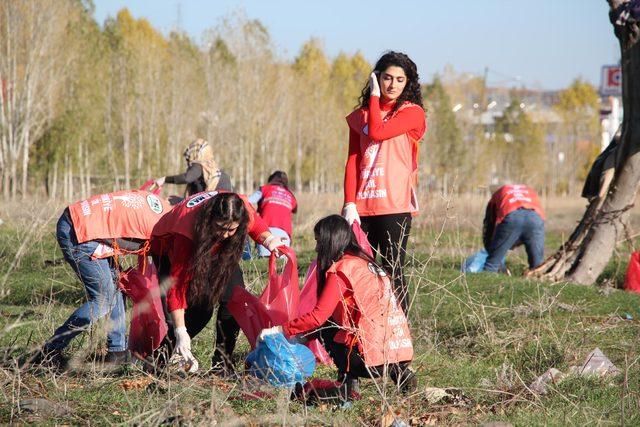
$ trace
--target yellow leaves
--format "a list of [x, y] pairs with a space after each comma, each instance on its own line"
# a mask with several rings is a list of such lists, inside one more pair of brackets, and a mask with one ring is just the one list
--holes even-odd
[[323, 49], [321, 41], [315, 38], [312, 38], [302, 46], [299, 54], [295, 60], [293, 69], [307, 77], [326, 78], [329, 73], [329, 63]]
[[147, 19], [141, 18], [136, 20], [130, 13], [127, 8], [123, 8], [118, 12], [116, 20], [116, 27], [126, 49], [134, 51], [140, 54], [147, 53], [153, 55], [163, 55], [167, 47], [167, 42], [163, 35], [152, 26]]
[[598, 95], [596, 89], [589, 83], [579, 78], [574, 80], [570, 87], [560, 92], [557, 107], [561, 112], [570, 112], [585, 109], [592, 109], [597, 112], [598, 108]]
[[357, 103], [359, 97], [362, 89], [366, 83], [372, 68], [360, 52], [350, 57], [342, 51], [333, 62], [330, 74], [330, 81], [342, 89], [337, 93], [337, 98], [338, 105], [341, 111], [345, 115], [352, 110]]

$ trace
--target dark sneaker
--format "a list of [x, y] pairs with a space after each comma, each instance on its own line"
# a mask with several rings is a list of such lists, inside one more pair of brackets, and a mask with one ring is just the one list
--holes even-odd
[[34, 353], [23, 356], [18, 362], [20, 368], [33, 367], [64, 369], [67, 364], [67, 360], [63, 354], [62, 350], [56, 350], [41, 348]]
[[111, 351], [107, 353], [103, 360], [103, 364], [106, 365], [115, 367], [118, 366], [126, 365], [131, 363], [131, 358], [130, 354], [128, 350], [122, 351]]
[[[349, 402], [362, 399], [360, 393], [353, 388], [352, 380], [345, 382], [317, 379], [313, 379], [302, 385], [297, 383], [295, 388], [293, 398], [310, 406], [314, 406], [322, 404], [339, 405], [343, 405]], [[340, 406], [344, 409], [347, 409], [347, 406]]]
[[360, 395], [359, 380], [358, 378], [351, 378], [345, 381], [345, 383], [347, 392], [347, 396], [351, 397]]
[[413, 371], [409, 368], [405, 368], [402, 372], [399, 377], [396, 378], [396, 383], [399, 388], [401, 393], [405, 395], [409, 394], [413, 392], [417, 389], [417, 377]]

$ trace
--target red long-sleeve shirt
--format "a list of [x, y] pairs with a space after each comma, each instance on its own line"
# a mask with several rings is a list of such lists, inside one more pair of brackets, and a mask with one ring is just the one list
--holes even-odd
[[[327, 275], [325, 286], [314, 308], [306, 314], [291, 320], [283, 325], [283, 331], [285, 335], [290, 336], [316, 329], [324, 324], [333, 314], [337, 318], [340, 310], [344, 310], [345, 306], [340, 302], [345, 301], [345, 302], [354, 301], [350, 297], [353, 293], [352, 291], [338, 275], [332, 273]], [[352, 305], [345, 308], [351, 312], [355, 309]]]
[[[381, 118], [381, 111], [391, 111], [396, 102], [380, 103], [380, 98], [376, 96], [371, 96], [369, 103], [368, 135], [372, 140], [383, 141], [403, 134], [407, 134], [416, 141], [420, 140], [426, 131], [426, 123], [423, 110], [419, 108], [406, 108], [398, 112], [386, 121]], [[350, 128], [348, 157], [345, 169], [344, 184], [344, 203], [355, 202], [358, 173], [361, 158], [360, 137], [358, 132]]]

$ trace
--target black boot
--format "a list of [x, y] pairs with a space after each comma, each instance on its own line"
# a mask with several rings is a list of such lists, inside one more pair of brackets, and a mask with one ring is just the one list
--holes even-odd
[[226, 308], [226, 302], [221, 302], [218, 310], [216, 322], [216, 337], [214, 353], [212, 360], [212, 364], [211, 373], [224, 378], [236, 376], [236, 374], [233, 362], [233, 354], [240, 328], [235, 320]]
[[103, 360], [103, 364], [106, 366], [111, 366], [113, 367], [126, 365], [131, 363], [131, 358], [130, 354], [128, 350], [122, 351], [111, 351], [107, 353]]
[[403, 395], [409, 394], [413, 392], [417, 389], [417, 377], [414, 372], [410, 369], [408, 365], [403, 366], [399, 366], [395, 369], [392, 369], [390, 373], [391, 378], [395, 383]]
[[20, 368], [37, 367], [59, 369], [65, 369], [68, 361], [64, 355], [62, 350], [54, 349], [48, 349], [44, 347], [35, 352], [22, 357], [18, 362]]

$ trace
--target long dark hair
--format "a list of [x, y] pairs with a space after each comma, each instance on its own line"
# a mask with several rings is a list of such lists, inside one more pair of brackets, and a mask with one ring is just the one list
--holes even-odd
[[[407, 82], [402, 93], [398, 98], [392, 110], [393, 114], [406, 100], [423, 108], [422, 96], [416, 64], [405, 54], [400, 52], [389, 51], [382, 56], [375, 64], [374, 71], [378, 76], [392, 66], [396, 66], [403, 69], [407, 78]], [[369, 108], [370, 90], [368, 82], [362, 90], [359, 100], [361, 108]]]
[[[241, 257], [246, 237], [249, 218], [249, 214], [241, 198], [236, 193], [221, 193], [203, 203], [205, 203], [198, 214], [195, 226], [194, 255], [191, 270], [192, 277], [188, 296], [189, 304], [201, 304], [208, 303], [212, 306], [217, 303]], [[221, 239], [226, 227], [236, 221], [239, 225], [234, 234], [226, 239]]]
[[347, 221], [341, 215], [330, 215], [317, 222], [314, 228], [314, 233], [316, 240], [317, 262], [317, 275], [318, 285], [317, 289], [318, 297], [324, 289], [326, 278], [326, 273], [333, 263], [339, 260], [343, 255], [348, 254], [359, 257], [371, 263], [376, 264], [375, 260], [365, 252], [358, 243], [356, 237]]
[[283, 171], [278, 170], [274, 172], [268, 177], [268, 184], [277, 185], [287, 188], [288, 188], [288, 175]]

